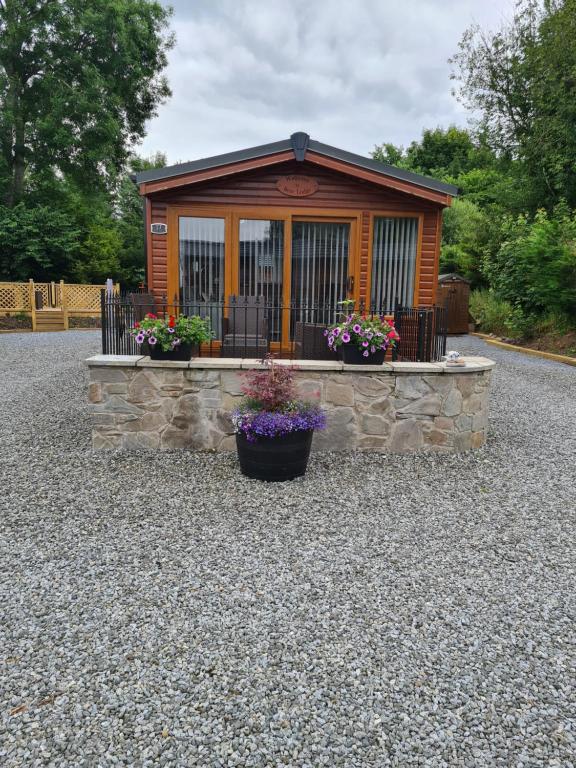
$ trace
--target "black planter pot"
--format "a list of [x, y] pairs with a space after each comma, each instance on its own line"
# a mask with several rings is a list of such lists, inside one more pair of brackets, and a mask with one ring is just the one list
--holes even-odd
[[197, 349], [197, 345], [191, 343], [187, 344], [181, 344], [173, 350], [167, 351], [163, 351], [158, 345], [150, 346], [145, 341], [142, 347], [143, 354], [148, 354], [152, 360], [163, 360], [186, 361], [190, 360], [193, 352]]
[[236, 442], [241, 471], [246, 476], [252, 478], [270, 482], [287, 481], [305, 475], [310, 452], [313, 434], [313, 430], [293, 432], [287, 435], [271, 438], [259, 437], [256, 442], [249, 442], [242, 433], [237, 433]]
[[387, 350], [378, 350], [374, 353], [369, 355], [368, 357], [364, 357], [363, 352], [355, 346], [350, 344], [340, 346], [342, 361], [347, 364], [358, 365], [378, 365], [383, 364]]

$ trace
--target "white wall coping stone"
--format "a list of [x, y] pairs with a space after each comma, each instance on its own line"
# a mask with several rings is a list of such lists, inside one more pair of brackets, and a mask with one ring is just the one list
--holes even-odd
[[[274, 361], [281, 365], [294, 365], [298, 371], [307, 371], [311, 372], [328, 371], [359, 373], [404, 374], [450, 374], [473, 373], [493, 369], [496, 363], [487, 357], [464, 357], [465, 366], [448, 366], [444, 363], [392, 362], [379, 365], [350, 365], [335, 361], [278, 359]], [[170, 361], [152, 360], [148, 357], [137, 355], [105, 355], [99, 354], [87, 359], [86, 364], [90, 367], [101, 367], [112, 366], [156, 368], [197, 369], [213, 370], [218, 369], [244, 370], [261, 368], [263, 364], [260, 359], [220, 358], [194, 358], [189, 361]]]
[[109, 355], [99, 354], [88, 358], [85, 362], [90, 367], [110, 366], [123, 367], [135, 367], [138, 361], [142, 360], [144, 356], [138, 355]]

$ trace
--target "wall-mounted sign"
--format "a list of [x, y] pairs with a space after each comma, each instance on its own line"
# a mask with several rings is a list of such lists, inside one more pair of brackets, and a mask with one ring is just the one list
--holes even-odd
[[163, 223], [151, 223], [151, 232], [154, 234], [166, 234], [167, 232], [167, 224]]
[[318, 191], [318, 182], [314, 179], [308, 176], [302, 175], [291, 175], [279, 178], [276, 185], [277, 189], [284, 195], [295, 197], [306, 197], [312, 195]]

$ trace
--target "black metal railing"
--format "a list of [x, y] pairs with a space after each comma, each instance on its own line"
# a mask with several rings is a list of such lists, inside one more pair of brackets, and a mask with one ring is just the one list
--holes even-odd
[[[138, 354], [143, 352], [129, 331], [148, 313], [164, 316], [170, 314], [198, 315], [208, 318], [215, 338], [198, 350], [198, 355], [246, 358], [261, 358], [270, 351], [294, 359], [337, 360], [336, 355], [328, 347], [324, 331], [330, 325], [338, 321], [344, 311], [341, 305], [302, 305], [295, 303], [288, 306], [273, 304], [256, 297], [231, 297], [227, 303], [201, 300], [182, 303], [168, 302], [165, 297], [159, 300], [145, 291], [126, 294], [108, 294], [102, 290], [101, 300], [102, 336], [102, 350], [104, 354]], [[401, 341], [387, 355], [386, 360], [428, 362], [439, 360], [446, 350], [446, 312], [444, 307], [404, 307], [397, 304], [392, 315]], [[371, 316], [391, 314], [378, 308], [360, 305], [359, 310]]]

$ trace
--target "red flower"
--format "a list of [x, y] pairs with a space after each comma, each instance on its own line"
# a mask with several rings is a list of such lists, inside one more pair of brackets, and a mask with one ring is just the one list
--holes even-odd
[[174, 328], [175, 324], [175, 318], [172, 316], [169, 317], [168, 326], [170, 328]]
[[151, 313], [147, 313], [146, 316], [148, 318], [153, 319], [157, 319], [157, 316], [155, 314]]
[[140, 327], [140, 323], [139, 322], [135, 322], [134, 326], [135, 328], [139, 328]]

